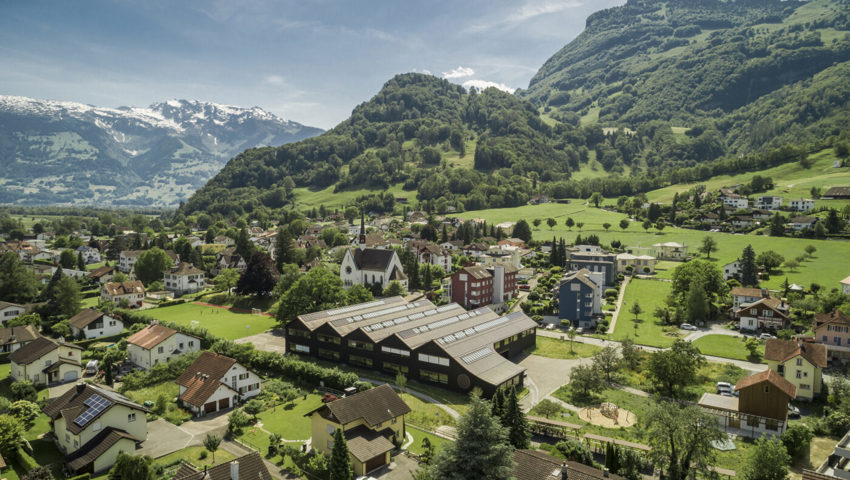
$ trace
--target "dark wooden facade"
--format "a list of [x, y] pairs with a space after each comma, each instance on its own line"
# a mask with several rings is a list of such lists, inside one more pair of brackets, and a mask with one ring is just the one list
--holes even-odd
[[786, 392], [766, 380], [743, 388], [739, 389], [739, 412], [742, 413], [756, 415], [784, 421], [787, 417], [787, 412], [788, 404], [791, 399]]

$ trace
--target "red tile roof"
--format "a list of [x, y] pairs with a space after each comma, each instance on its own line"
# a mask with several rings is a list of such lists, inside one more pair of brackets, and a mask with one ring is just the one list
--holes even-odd
[[127, 343], [130, 344], [136, 345], [147, 350], [151, 349], [178, 332], [173, 329], [157, 324], [153, 324], [144, 328], [131, 336], [127, 338]]

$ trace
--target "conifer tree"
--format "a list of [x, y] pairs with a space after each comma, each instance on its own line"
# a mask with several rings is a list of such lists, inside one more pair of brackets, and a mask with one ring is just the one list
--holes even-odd
[[528, 431], [528, 423], [524, 413], [520, 406], [516, 390], [512, 386], [506, 396], [506, 402], [503, 415], [503, 425], [509, 429], [509, 441], [512, 446], [517, 449], [524, 449], [529, 448], [530, 442], [530, 435]]
[[334, 437], [333, 446], [329, 463], [329, 468], [330, 480], [351, 480], [353, 473], [350, 460], [348, 447], [341, 428], [337, 428]]
[[504, 400], [503, 389], [499, 388], [494, 394], [491, 400], [491, 412], [493, 416], [500, 419], [503, 417], [504, 409]]
[[293, 263], [293, 239], [287, 228], [280, 227], [275, 242], [275, 266], [278, 271], [282, 271], [282, 265], [288, 263]]
[[741, 258], [741, 281], [744, 286], [758, 286], [756, 261], [755, 260], [755, 253], [751, 245], [744, 248]]

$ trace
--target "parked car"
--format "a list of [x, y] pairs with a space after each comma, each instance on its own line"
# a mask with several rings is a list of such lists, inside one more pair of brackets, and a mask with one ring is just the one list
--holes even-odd
[[555, 329], [555, 325], [551, 323], [550, 323], [546, 325], [545, 329], [548, 330], [553, 330]]
[[732, 391], [732, 385], [728, 382], [722, 382], [722, 381], [716, 383], [716, 387], [718, 390], [722, 388], [725, 389]]
[[788, 407], [788, 416], [792, 418], [799, 418], [801, 415], [799, 408], [793, 405], [789, 404]]
[[680, 328], [684, 330], [691, 330], [695, 331], [699, 329], [695, 326], [687, 323], [684, 323], [680, 325]]
[[772, 339], [776, 338], [775, 336], [768, 333], [761, 333], [758, 338], [761, 340]]
[[522, 284], [520, 285], [519, 286], [519, 290], [524, 291], [530, 291], [530, 285], [526, 284]]

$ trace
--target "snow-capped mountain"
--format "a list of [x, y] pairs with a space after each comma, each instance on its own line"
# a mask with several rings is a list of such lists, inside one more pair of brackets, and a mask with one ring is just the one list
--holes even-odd
[[264, 146], [276, 146], [321, 134], [322, 130], [280, 118], [258, 107], [247, 108], [188, 100], [170, 100], [145, 107], [102, 108], [79, 103], [0, 95], [0, 203], [37, 204], [86, 204], [120, 206], [174, 206], [202, 186], [231, 158], [245, 149]]

